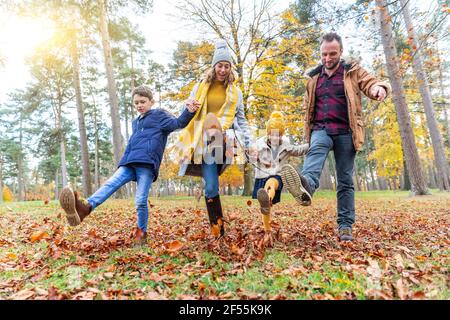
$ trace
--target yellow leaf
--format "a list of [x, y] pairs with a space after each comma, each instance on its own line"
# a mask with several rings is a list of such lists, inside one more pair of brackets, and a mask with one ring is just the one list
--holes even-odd
[[15, 260], [19, 257], [14, 253], [7, 253], [7, 257], [12, 260]]

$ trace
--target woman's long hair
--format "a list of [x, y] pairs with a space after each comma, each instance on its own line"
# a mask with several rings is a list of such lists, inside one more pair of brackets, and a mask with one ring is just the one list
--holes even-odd
[[[229, 75], [225, 78], [224, 83], [225, 87], [232, 84], [237, 79], [237, 75], [232, 65], [231, 64], [231, 69]], [[204, 77], [208, 83], [212, 83], [215, 79], [216, 81], [216, 74], [214, 66], [206, 70]]]

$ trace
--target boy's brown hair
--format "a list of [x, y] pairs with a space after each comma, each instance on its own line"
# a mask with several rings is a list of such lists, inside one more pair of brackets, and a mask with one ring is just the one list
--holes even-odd
[[153, 100], [153, 95], [151, 90], [150, 87], [149, 87], [145, 85], [141, 85], [137, 87], [132, 91], [132, 100], [136, 94], [141, 96], [149, 98], [149, 100]]

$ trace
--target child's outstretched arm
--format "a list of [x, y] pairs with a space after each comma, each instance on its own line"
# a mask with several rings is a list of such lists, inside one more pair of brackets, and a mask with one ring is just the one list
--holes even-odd
[[186, 127], [195, 115], [195, 111], [190, 113], [189, 108], [185, 108], [182, 113], [178, 118], [169, 113], [170, 112], [165, 111], [161, 119], [161, 126], [163, 130], [170, 132]]
[[290, 151], [290, 155], [293, 156], [302, 156], [306, 154], [308, 152], [309, 148], [309, 144], [307, 143], [305, 144], [293, 146], [292, 150]]

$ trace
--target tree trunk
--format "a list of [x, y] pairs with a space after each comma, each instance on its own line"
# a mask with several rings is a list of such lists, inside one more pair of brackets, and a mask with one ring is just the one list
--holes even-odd
[[24, 174], [24, 169], [23, 148], [23, 138], [22, 117], [20, 117], [19, 122], [19, 144], [20, 152], [18, 158], [17, 165], [18, 163], [18, 201], [24, 201], [25, 199], [25, 195]]
[[392, 91], [402, 142], [403, 149], [412, 188], [411, 192], [415, 195], [421, 195], [428, 194], [426, 183], [420, 161], [411, 124], [410, 116], [407, 107], [403, 85], [403, 81], [397, 59], [396, 52], [391, 23], [391, 17], [388, 10], [386, 0], [376, 0], [377, 6], [381, 9], [378, 10], [380, 19], [380, 30], [386, 61], [387, 70], [392, 87]]
[[404, 181], [403, 190], [411, 190], [411, 182], [409, 178], [408, 169], [406, 163], [405, 157], [403, 157], [403, 163], [404, 171], [403, 175], [404, 177]]
[[[113, 138], [113, 147], [115, 164], [117, 167], [123, 153], [123, 138], [121, 132], [120, 117], [116, 83], [114, 77], [112, 56], [108, 28], [107, 9], [106, 11], [107, 4], [107, 0], [98, 1], [100, 12], [100, 28], [105, 64], [105, 68], [107, 77], [110, 108], [112, 128]], [[121, 198], [125, 198], [125, 192], [123, 187], [116, 192], [116, 197]]]
[[377, 178], [378, 186], [379, 190], [384, 190], [384, 187], [383, 182], [381, 177], [379, 177]]
[[372, 190], [377, 190], [377, 187], [375, 178], [372, 166], [370, 162], [368, 162], [369, 169], [371, 177], [372, 186]]
[[61, 162], [61, 166], [62, 178], [61, 176], [62, 185], [63, 187], [67, 186], [68, 182], [68, 178], [66, 160], [66, 155], [65, 144], [63, 139], [63, 135], [61, 133], [60, 148]]
[[108, 90], [112, 127], [115, 165], [118, 165], [123, 152], [123, 141], [121, 133], [120, 118], [116, 83], [114, 79], [112, 55], [111, 51], [106, 8], [106, 0], [99, 1], [100, 17], [100, 27], [102, 42], [108, 86]]
[[363, 179], [365, 183], [366, 189], [366, 191], [369, 191], [370, 189], [369, 181], [367, 171], [367, 166], [369, 165], [367, 161], [365, 163], [364, 169], [363, 167], [364, 171], [364, 175]]
[[429, 165], [428, 168], [428, 178], [429, 184], [428, 184], [430, 188], [435, 188], [437, 187], [437, 183], [435, 178], [436, 178], [434, 174], [432, 165]]
[[[128, 105], [125, 101], [124, 108], [125, 126], [125, 141], [128, 141], [129, 139], [129, 129], [128, 120], [129, 122], [128, 113]], [[132, 194], [132, 188], [133, 182], [130, 182], [125, 185], [127, 197], [130, 198], [131, 198]]]
[[320, 189], [325, 190], [333, 190], [333, 185], [331, 177], [330, 164], [330, 157], [328, 156], [324, 164], [324, 166], [322, 172], [320, 176], [320, 182], [319, 180]]
[[447, 141], [447, 147], [450, 148], [450, 125], [447, 108], [446, 99], [443, 80], [443, 73], [442, 71], [443, 67], [443, 63], [439, 63], [439, 82], [440, 94], [441, 98], [440, 100], [443, 104], [444, 125], [445, 131], [446, 129]]
[[100, 168], [99, 157], [99, 140], [98, 129], [97, 114], [97, 110], [95, 104], [94, 106], [94, 122], [95, 142], [95, 148], [94, 169], [94, 180], [95, 188], [97, 191], [100, 187], [100, 176], [99, 172]]
[[3, 160], [0, 155], [0, 203], [3, 202]]
[[58, 170], [56, 170], [55, 175], [55, 200], [58, 200], [59, 198], [59, 187]]
[[77, 45], [76, 34], [74, 34], [71, 43], [71, 52], [73, 67], [72, 74], [73, 72], [73, 83], [75, 90], [76, 103], [77, 107], [78, 120], [78, 124], [80, 139], [80, 148], [82, 167], [82, 177], [83, 191], [86, 196], [92, 194], [91, 176], [90, 172], [89, 163], [89, 155], [85, 122], [83, 102], [82, 101], [81, 87], [80, 76], [80, 69], [78, 51]]
[[249, 163], [245, 163], [244, 168], [244, 189], [242, 195], [243, 196], [251, 196], [252, 192], [253, 182], [252, 184], [253, 174], [253, 168]]
[[436, 118], [430, 90], [427, 78], [424, 71], [421, 55], [416, 39], [414, 28], [410, 14], [408, 0], [400, 0], [403, 10], [402, 10], [404, 19], [408, 34], [412, 47], [416, 47], [417, 49], [413, 56], [413, 68], [419, 83], [419, 90], [423, 101], [427, 124], [430, 133], [438, 175], [438, 186], [440, 190], [450, 190], [450, 170], [445, 155], [442, 136], [439, 130]]
[[56, 123], [56, 127], [58, 131], [60, 147], [60, 151], [61, 171], [61, 177], [62, 187], [63, 187], [67, 186], [68, 182], [68, 177], [66, 159], [66, 155], [65, 142], [64, 135], [62, 129], [62, 106], [61, 104], [57, 106]]
[[357, 188], [356, 192], [357, 191], [362, 191], [361, 188], [360, 180], [356, 170], [354, 172], [354, 184], [356, 184]]

